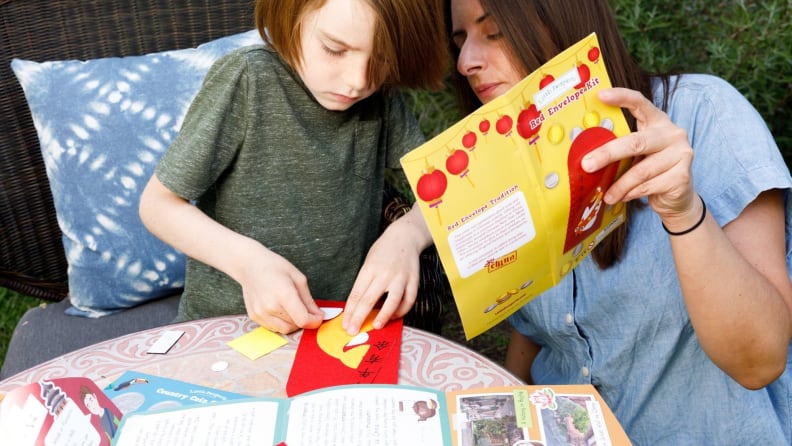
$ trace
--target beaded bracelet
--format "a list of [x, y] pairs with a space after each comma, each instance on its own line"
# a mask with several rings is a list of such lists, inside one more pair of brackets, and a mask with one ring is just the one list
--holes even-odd
[[702, 205], [702, 212], [700, 217], [698, 221], [691, 227], [687, 229], [682, 231], [676, 232], [669, 231], [665, 225], [661, 222], [663, 228], [669, 235], [674, 236], [679, 236], [684, 235], [691, 232], [700, 226], [704, 220], [706, 215], [707, 208], [703, 198], [699, 195]]

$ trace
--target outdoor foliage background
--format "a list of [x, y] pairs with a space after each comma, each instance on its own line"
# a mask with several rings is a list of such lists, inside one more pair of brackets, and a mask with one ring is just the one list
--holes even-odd
[[[635, 58], [646, 68], [653, 71], [703, 72], [717, 75], [729, 81], [752, 102], [768, 124], [789, 166], [792, 161], [792, 40], [792, 0], [740, 1], [689, 0], [673, 2], [665, 0], [611, 0], [620, 22], [624, 36]], [[459, 119], [452, 94], [446, 89], [438, 92], [408, 92], [408, 98], [427, 136], [433, 136]], [[495, 360], [501, 360], [506, 344], [507, 327], [503, 324], [469, 342], [465, 341], [451, 301], [444, 322], [443, 335], [468, 345]], [[38, 300], [0, 288], [0, 366], [14, 326], [26, 309], [40, 303]]]
[[[792, 162], [792, 45], [792, 0], [742, 1], [687, 0], [673, 2], [657, 0], [610, 0], [618, 17], [623, 35], [633, 55], [646, 70], [658, 72], [700, 72], [714, 74], [726, 79], [748, 98], [766, 120], [789, 166]], [[454, 109], [454, 103], [447, 90], [433, 93], [413, 92], [415, 107], [426, 133], [433, 135], [451, 125], [459, 116], [446, 111]]]

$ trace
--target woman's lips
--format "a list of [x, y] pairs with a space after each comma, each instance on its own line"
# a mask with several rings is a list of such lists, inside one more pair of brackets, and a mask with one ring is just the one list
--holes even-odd
[[493, 98], [497, 95], [497, 90], [500, 84], [498, 83], [488, 83], [486, 84], [482, 84], [475, 87], [474, 91], [479, 99], [483, 102], [487, 102], [489, 100]]

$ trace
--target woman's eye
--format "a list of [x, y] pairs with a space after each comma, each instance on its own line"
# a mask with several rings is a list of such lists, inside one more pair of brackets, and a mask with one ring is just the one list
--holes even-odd
[[498, 40], [503, 37], [503, 33], [501, 32], [497, 32], [495, 33], [489, 34], [485, 37], [489, 40]]

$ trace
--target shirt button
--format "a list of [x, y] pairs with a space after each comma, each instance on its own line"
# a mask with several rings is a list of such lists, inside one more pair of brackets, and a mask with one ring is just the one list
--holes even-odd
[[567, 313], [565, 317], [566, 324], [571, 325], [573, 324], [574, 320], [573, 316], [571, 313]]
[[581, 368], [581, 373], [583, 377], [588, 377], [590, 372], [588, 368], [584, 366], [584, 367]]

